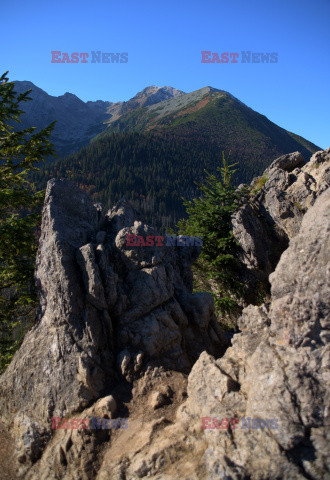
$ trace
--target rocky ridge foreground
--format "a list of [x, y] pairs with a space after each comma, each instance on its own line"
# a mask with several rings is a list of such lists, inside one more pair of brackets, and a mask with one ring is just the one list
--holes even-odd
[[[105, 215], [99, 206], [93, 206], [87, 196], [65, 181], [52, 181], [48, 184], [38, 258], [37, 273], [41, 297], [39, 318], [0, 380], [1, 420], [11, 426], [20, 463], [16, 475], [30, 479], [125, 479], [151, 478], [156, 480], [209, 479], [330, 479], [329, 452], [330, 280], [330, 189], [330, 149], [315, 154], [307, 165], [300, 165], [298, 153], [278, 158], [266, 173], [267, 181], [257, 194], [251, 208], [245, 207], [233, 218], [234, 227], [239, 225], [237, 218], [243, 218], [239, 231], [245, 275], [251, 283], [264, 280], [270, 273], [271, 301], [259, 306], [251, 305], [245, 308], [239, 322], [241, 332], [233, 337], [231, 348], [215, 320], [212, 301], [207, 294], [192, 294], [191, 262], [198, 256], [198, 249], [185, 247], [125, 248], [125, 237], [128, 232], [144, 235], [153, 233], [125, 201]], [[127, 430], [50, 430], [51, 416], [64, 416], [77, 418], [128, 416]], [[243, 428], [202, 429], [202, 417], [213, 419], [276, 419], [279, 428]]]
[[192, 293], [192, 275], [190, 265], [198, 255], [201, 247], [126, 247], [127, 234], [154, 235], [154, 231], [142, 222], [137, 212], [124, 200], [106, 214], [100, 205], [93, 205], [88, 196], [66, 180], [50, 180], [47, 185], [37, 263], [36, 279], [40, 295], [40, 305], [37, 323], [27, 334], [21, 347], [0, 380], [0, 403], [3, 421], [17, 428], [20, 442], [18, 446], [20, 462], [25, 465], [38, 459], [51, 436], [51, 418], [68, 416], [82, 411], [100, 398], [110, 393], [119, 381], [133, 382], [146, 367], [161, 365], [166, 368], [188, 373], [202, 351], [206, 350], [218, 356], [228, 347], [228, 338], [221, 330], [216, 319], [211, 295], [204, 293]]

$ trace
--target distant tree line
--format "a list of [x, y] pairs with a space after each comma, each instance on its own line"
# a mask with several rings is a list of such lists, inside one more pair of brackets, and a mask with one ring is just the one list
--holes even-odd
[[[148, 222], [162, 231], [169, 227], [173, 227], [186, 213], [182, 198], [193, 199], [198, 191], [195, 181], [202, 181], [205, 177], [205, 167], [211, 173], [215, 173], [219, 163], [219, 147], [216, 143], [206, 142], [204, 138], [199, 139], [180, 137], [166, 133], [135, 133], [111, 134], [95, 141], [80, 151], [56, 162], [44, 164], [38, 172], [34, 172], [31, 178], [39, 189], [44, 188], [50, 178], [67, 178], [91, 195], [94, 200], [102, 203], [108, 208], [124, 196], [143, 214]], [[235, 180], [236, 184], [249, 181], [263, 170], [266, 165], [260, 162], [246, 162], [234, 156], [231, 159], [238, 162], [239, 169]]]

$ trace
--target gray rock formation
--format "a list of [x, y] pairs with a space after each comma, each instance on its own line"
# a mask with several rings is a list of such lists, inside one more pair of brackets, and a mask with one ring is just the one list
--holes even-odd
[[283, 252], [288, 246], [289, 242], [298, 232], [304, 215], [322, 192], [330, 186], [330, 147], [326, 150], [315, 153], [307, 165], [299, 152], [285, 155], [275, 160], [259, 179], [252, 181], [252, 187], [257, 191], [252, 203], [244, 205], [233, 217], [233, 231], [235, 236], [242, 248], [241, 258], [242, 270], [242, 277], [248, 286], [247, 303], [257, 304], [269, 290], [268, 277], [274, 270]]
[[[66, 181], [50, 181], [47, 188], [37, 266], [37, 277], [40, 293], [40, 310], [38, 319], [0, 380], [1, 434], [4, 422], [10, 429], [16, 449], [13, 459], [18, 459], [17, 477], [29, 480], [107, 480], [136, 480], [143, 477], [158, 480], [317, 480], [330, 479], [330, 398], [330, 287], [330, 210], [329, 149], [315, 154], [309, 163], [301, 167], [301, 156], [297, 153], [277, 159], [266, 173], [268, 179], [250, 206], [243, 207], [236, 217], [236, 232], [243, 249], [242, 259], [251, 279], [263, 281], [270, 272], [270, 302], [246, 307], [239, 321], [240, 334], [234, 335], [230, 348], [214, 317], [212, 299], [206, 294], [192, 294], [191, 262], [199, 255], [199, 247], [128, 247], [125, 240], [128, 234], [147, 236], [156, 234], [124, 199], [105, 215], [101, 205], [93, 205], [88, 196]], [[118, 416], [128, 417], [128, 430], [50, 428], [51, 418], [65, 416], [69, 421], [82, 422], [96, 416], [106, 424]]]
[[245, 309], [240, 320], [241, 333], [234, 336], [231, 347], [222, 358], [217, 360], [206, 353], [202, 354], [189, 376], [187, 409], [192, 417], [231, 418], [277, 419], [278, 428], [242, 429], [241, 421], [237, 429], [221, 430], [204, 430], [208, 445], [205, 455], [208, 479], [222, 478], [239, 479], [291, 479], [295, 478], [321, 479], [330, 478], [329, 450], [330, 420], [329, 334], [330, 328], [330, 190], [326, 190], [304, 217], [300, 231], [290, 243], [271, 278], [272, 304], [259, 307], [250, 306]]
[[[160, 418], [156, 416], [158, 410], [155, 406], [155, 392], [166, 391], [162, 374], [154, 371], [159, 381], [155, 386], [153, 376], [148, 371], [134, 388], [132, 416], [129, 425], [129, 436], [113, 437], [96, 476], [97, 480], [113, 479], [192, 480], [322, 480], [330, 478], [329, 415], [330, 410], [329, 343], [330, 317], [330, 190], [326, 190], [304, 217], [299, 233], [291, 241], [271, 278], [272, 302], [259, 307], [251, 305], [244, 310], [240, 322], [241, 333], [235, 335], [224, 356], [217, 359], [206, 352], [202, 353], [189, 375], [187, 389], [188, 399], [177, 408], [176, 417], [170, 417], [170, 406], [163, 405]], [[144, 392], [144, 416], [140, 413], [136, 419], [136, 401], [140, 392]], [[147, 385], [152, 392], [149, 404]], [[120, 447], [125, 453], [119, 454]]]
[[132, 233], [144, 236], [155, 233], [140, 220], [138, 215], [127, 202], [122, 201], [105, 216], [100, 205], [93, 205], [89, 197], [69, 182], [52, 180], [48, 182], [44, 207], [36, 276], [40, 293], [40, 309], [37, 322], [25, 337], [24, 342], [0, 380], [0, 396], [2, 419], [11, 425], [15, 416], [17, 431], [30, 431], [29, 449], [22, 446], [20, 455], [34, 460], [38, 458], [50, 433], [50, 419], [80, 412], [113, 388], [114, 383], [124, 378], [131, 382], [151, 362], [171, 369], [188, 372], [202, 351], [206, 350], [216, 355], [223, 354], [227, 340], [216, 322], [212, 298], [207, 294], [192, 294], [191, 262], [199, 255], [200, 247], [126, 247], [126, 235]]

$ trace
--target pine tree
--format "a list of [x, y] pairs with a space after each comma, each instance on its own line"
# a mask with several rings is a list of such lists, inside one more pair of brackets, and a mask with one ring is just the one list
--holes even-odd
[[54, 123], [45, 129], [34, 134], [35, 127], [19, 131], [14, 131], [13, 123], [20, 122], [19, 117], [23, 112], [20, 108], [20, 103], [32, 99], [28, 97], [30, 90], [17, 96], [14, 90], [14, 83], [8, 81], [7, 72], [0, 77], [0, 356], [0, 371], [4, 369], [18, 347], [25, 330], [21, 322], [33, 316], [36, 300], [34, 281], [35, 258], [37, 246], [36, 231], [40, 218], [40, 211], [44, 192], [36, 192], [33, 186], [27, 179], [29, 172], [37, 169], [36, 165], [54, 152], [49, 139]]
[[206, 171], [205, 183], [198, 185], [203, 195], [190, 201], [184, 199], [184, 203], [189, 218], [178, 221], [178, 229], [180, 234], [192, 236], [201, 236], [203, 240], [203, 245], [199, 263], [199, 267], [203, 274], [207, 274], [209, 279], [213, 280], [215, 287], [212, 291], [216, 305], [222, 314], [233, 313], [239, 311], [237, 299], [244, 294], [244, 286], [239, 279], [238, 262], [239, 245], [232, 232], [231, 218], [246, 196], [247, 190], [237, 190], [232, 184], [232, 177], [235, 172], [234, 168], [236, 164], [229, 165], [223, 152], [222, 156], [223, 166], [216, 169], [220, 172], [220, 179]]

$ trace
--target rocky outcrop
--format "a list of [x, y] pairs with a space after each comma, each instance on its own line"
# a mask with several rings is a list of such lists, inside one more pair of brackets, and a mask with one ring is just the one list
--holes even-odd
[[[272, 301], [258, 307], [251, 305], [245, 308], [239, 322], [241, 332], [233, 337], [231, 346], [222, 358], [216, 358], [204, 351], [188, 376], [187, 392], [188, 398], [177, 410], [176, 418], [157, 426], [157, 434], [148, 434], [146, 443], [138, 443], [139, 447], [127, 450], [128, 456], [114, 456], [119, 440], [115, 439], [105, 454], [97, 478], [144, 478], [173, 480], [178, 478], [188, 480], [211, 479], [243, 480], [321, 479], [330, 478], [329, 451], [329, 342], [330, 308], [329, 270], [330, 248], [329, 236], [330, 226], [330, 190], [326, 190], [327, 160], [321, 161], [329, 152], [321, 152], [314, 157], [314, 165], [304, 167], [318, 183], [319, 189], [311, 198], [304, 198], [307, 212], [300, 221], [300, 228], [281, 257], [276, 269], [270, 277]], [[167, 420], [168, 410], [164, 406], [163, 418]], [[139, 429], [147, 429], [148, 423]], [[132, 424], [133, 439], [135, 434]]]
[[269, 284], [268, 277], [274, 270], [284, 250], [288, 247], [289, 241], [297, 235], [305, 213], [314, 203], [318, 196], [330, 186], [330, 147], [326, 150], [315, 153], [306, 165], [301, 154], [297, 152], [282, 156], [274, 161], [262, 176], [252, 182], [252, 191], [256, 192], [252, 202], [244, 205], [233, 217], [233, 232], [242, 249], [241, 256], [241, 268], [242, 278], [246, 283], [248, 287], [246, 303], [258, 304], [269, 290]]
[[15, 417], [17, 436], [28, 440], [21, 442], [19, 453], [23, 462], [25, 458], [36, 461], [50, 436], [50, 417], [61, 417], [81, 412], [101, 397], [111, 392], [115, 384], [124, 380], [132, 382], [150, 363], [187, 373], [203, 349], [217, 355], [224, 352], [227, 341], [216, 320], [211, 296], [205, 293], [192, 294], [191, 262], [199, 255], [200, 247], [126, 247], [126, 234], [155, 235], [154, 231], [140, 220], [138, 215], [126, 201], [121, 202], [105, 215], [100, 205], [93, 205], [89, 197], [66, 180], [51, 180], [47, 186], [36, 274], [40, 298], [39, 316], [36, 323], [26, 336], [22, 345], [0, 381], [0, 396], [2, 419], [12, 425]]
[[[175, 418], [171, 417], [170, 406], [163, 406], [159, 417], [154, 409], [154, 394], [150, 395], [150, 391], [164, 391], [164, 373], [154, 372], [160, 383], [154, 385], [154, 376], [147, 372], [134, 387], [129, 435], [113, 436], [111, 443], [105, 453], [96, 478], [102, 480], [107, 478], [124, 479], [150, 478], [154, 480], [211, 480], [215, 479], [240, 480], [287, 480], [296, 479], [321, 480], [330, 478], [329, 449], [329, 392], [330, 388], [329, 367], [330, 295], [329, 281], [330, 275], [330, 190], [326, 190], [304, 217], [300, 231], [290, 243], [271, 278], [272, 302], [258, 307], [252, 305], [244, 309], [240, 322], [241, 332], [233, 337], [232, 344], [223, 357], [218, 359], [206, 352], [202, 353], [189, 374], [187, 386], [187, 399], [177, 408]], [[136, 402], [141, 394], [145, 397], [143, 414], [137, 410]], [[174, 379], [166, 379], [169, 385]]]
[[[277, 159], [265, 174], [268, 179], [256, 194], [252, 205], [243, 207], [234, 218], [243, 251], [241, 259], [254, 282], [265, 280], [269, 271], [270, 293], [267, 303], [246, 306], [238, 323], [240, 332], [232, 337], [231, 346], [215, 320], [212, 299], [206, 294], [192, 294], [191, 264], [198, 256], [200, 247], [127, 247], [127, 235], [147, 236], [156, 234], [124, 199], [107, 213], [68, 181], [50, 181], [47, 188], [37, 266], [37, 277], [40, 293], [39, 318], [0, 380], [1, 423], [0, 440], [5, 425], [16, 443], [5, 448], [19, 462], [16, 478], [83, 480], [95, 479], [134, 480], [145, 478], [156, 480], [253, 480], [330, 479], [329, 449], [330, 333], [330, 228], [329, 149], [313, 155], [311, 162], [301, 167], [301, 156], [297, 153]], [[105, 428], [69, 428], [51, 429], [51, 417], [65, 417], [68, 426], [97, 417]], [[128, 417], [127, 429], [109, 429], [110, 421]]]
[[270, 279], [272, 299], [272, 304], [246, 307], [240, 320], [241, 333], [234, 336], [231, 347], [222, 358], [217, 360], [206, 353], [202, 354], [189, 376], [187, 410], [192, 418], [208, 417], [218, 419], [250, 418], [262, 420], [273, 419], [277, 420], [278, 428], [258, 428], [242, 429], [241, 420], [238, 428], [204, 430], [208, 445], [205, 455], [207, 478], [254, 479], [289, 479], [296, 478], [321, 479], [330, 478], [329, 451], [329, 413], [330, 409], [329, 394], [330, 385], [329, 372], [330, 294], [330, 190], [326, 190], [304, 217], [300, 231], [291, 242]]

